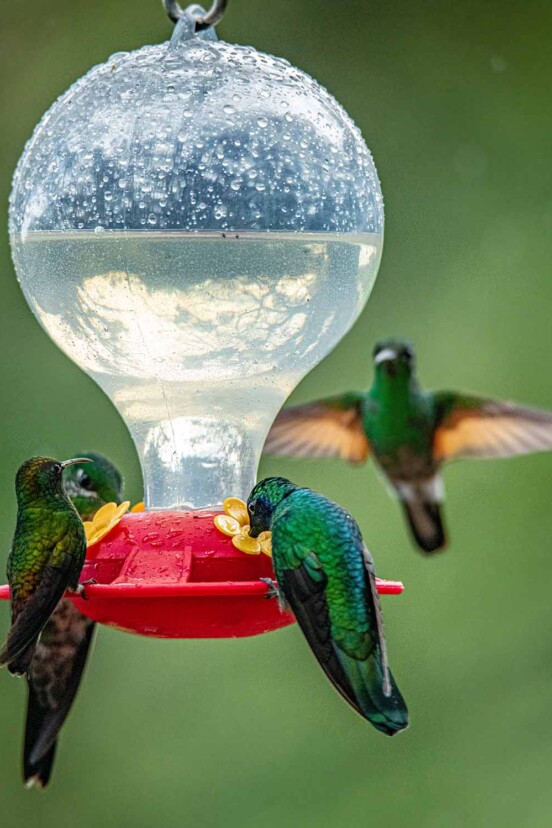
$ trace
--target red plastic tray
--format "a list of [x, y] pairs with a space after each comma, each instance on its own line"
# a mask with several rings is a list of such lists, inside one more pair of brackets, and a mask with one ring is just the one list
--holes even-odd
[[[75, 606], [93, 620], [124, 631], [158, 638], [218, 638], [251, 636], [284, 627], [294, 622], [294, 616], [280, 611], [277, 600], [266, 600], [268, 587], [260, 578], [274, 576], [270, 558], [265, 555], [247, 555], [236, 549], [228, 536], [223, 535], [214, 525], [215, 510], [195, 512], [144, 512], [125, 515], [109, 534], [89, 549], [81, 580], [95, 579], [98, 583], [86, 587], [87, 601], [70, 594]], [[380, 594], [400, 594], [403, 590], [402, 582], [377, 580]], [[0, 586], [0, 599], [9, 599], [9, 588]]]

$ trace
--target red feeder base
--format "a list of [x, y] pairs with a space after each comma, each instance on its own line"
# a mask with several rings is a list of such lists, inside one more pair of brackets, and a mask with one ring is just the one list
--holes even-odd
[[[84, 614], [98, 622], [127, 632], [161, 638], [219, 638], [251, 636], [284, 627], [294, 622], [294, 615], [280, 612], [277, 600], [266, 600], [267, 586], [259, 578], [274, 576], [270, 558], [265, 555], [247, 555], [236, 549], [228, 536], [223, 535], [213, 524], [216, 511], [194, 512], [144, 512], [125, 515], [109, 534], [89, 549], [81, 580], [95, 579], [97, 583], [86, 587], [87, 601], [71, 595], [74, 603]], [[400, 582], [377, 581], [380, 593], [399, 594], [404, 589]], [[8, 587], [0, 587], [0, 598], [9, 598]]]

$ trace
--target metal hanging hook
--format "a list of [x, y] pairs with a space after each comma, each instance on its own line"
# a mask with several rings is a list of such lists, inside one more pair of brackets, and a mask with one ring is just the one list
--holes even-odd
[[[196, 19], [196, 32], [203, 31], [218, 24], [224, 15], [228, 4], [228, 0], [214, 0], [212, 7], [205, 15]], [[184, 13], [177, 0], [163, 0], [164, 7], [171, 21], [176, 24]]]

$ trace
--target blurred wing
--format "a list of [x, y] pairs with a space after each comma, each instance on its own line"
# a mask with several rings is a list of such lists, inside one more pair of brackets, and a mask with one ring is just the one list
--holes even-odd
[[268, 435], [263, 451], [268, 454], [306, 458], [338, 457], [351, 463], [358, 464], [365, 462], [369, 453], [369, 444], [362, 425], [362, 404], [365, 398], [360, 394], [351, 394], [338, 397], [285, 409], [279, 413]]
[[449, 392], [443, 392], [435, 395], [437, 422], [434, 439], [434, 456], [440, 461], [463, 457], [488, 458], [509, 457], [531, 453], [552, 450], [552, 412], [529, 408], [510, 403], [460, 395]]

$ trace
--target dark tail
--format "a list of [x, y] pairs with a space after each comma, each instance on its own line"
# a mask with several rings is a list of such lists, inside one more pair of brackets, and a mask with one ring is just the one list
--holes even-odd
[[55, 738], [49, 740], [50, 744], [45, 751], [37, 751], [36, 748], [44, 734], [45, 725], [53, 712], [42, 706], [38, 695], [33, 686], [32, 680], [28, 679], [28, 704], [23, 759], [23, 773], [24, 781], [27, 787], [45, 788], [49, 781], [57, 746]]
[[[51, 661], [57, 659], [57, 666], [62, 676], [65, 668], [70, 667], [63, 680], [54, 674], [40, 675], [40, 666], [31, 665], [31, 674], [28, 680], [28, 700], [23, 762], [23, 773], [25, 782], [28, 787], [35, 786], [45, 788], [49, 781], [56, 751], [58, 735], [70, 711], [81, 681], [93, 637], [95, 625], [81, 616], [85, 625], [83, 635], [76, 648], [68, 651], [68, 664], [59, 661], [59, 654], [54, 648], [51, 655]], [[66, 603], [75, 617], [80, 615], [67, 598], [60, 607]], [[37, 660], [44, 659], [41, 641], [37, 654]], [[46, 679], [46, 687], [39, 685]], [[63, 627], [58, 635], [63, 636]], [[63, 645], [63, 639], [57, 643]], [[52, 624], [56, 621], [55, 615]]]
[[33, 753], [34, 737], [34, 732], [29, 729], [29, 721], [28, 719], [25, 737], [23, 764], [23, 776], [26, 787], [30, 788], [35, 787], [39, 789], [44, 789], [48, 784], [51, 774], [57, 747], [57, 741], [55, 741], [46, 753], [34, 762], [31, 759]]
[[417, 544], [424, 552], [431, 553], [444, 549], [447, 542], [441, 514], [441, 503], [424, 498], [421, 494], [410, 500], [401, 500], [402, 505], [413, 536]]

